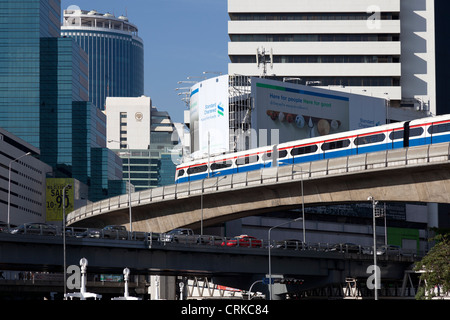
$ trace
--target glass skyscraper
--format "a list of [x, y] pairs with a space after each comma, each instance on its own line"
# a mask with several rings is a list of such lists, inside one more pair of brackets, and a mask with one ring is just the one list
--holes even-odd
[[[94, 201], [124, 193], [126, 184], [122, 182], [121, 159], [106, 147], [106, 115], [89, 101], [89, 59], [86, 53], [73, 38], [60, 37], [60, 0], [0, 0], [0, 127], [22, 139], [40, 150], [40, 159], [53, 168], [54, 177], [63, 178], [74, 178], [89, 187], [89, 194]], [[114, 187], [108, 189], [108, 184]]]
[[0, 0], [0, 6], [0, 126], [38, 148], [41, 148], [40, 137], [40, 82], [41, 78], [40, 59], [40, 42], [43, 37], [58, 37], [60, 32], [60, 0]]
[[90, 101], [99, 108], [103, 110], [105, 105], [106, 97], [138, 97], [144, 94], [144, 67], [143, 52], [144, 48], [142, 39], [138, 35], [138, 30], [136, 26], [130, 23], [126, 17], [115, 17], [110, 13], [102, 14], [94, 10], [90, 11], [68, 9], [64, 10], [63, 25], [60, 32], [63, 37], [72, 37], [89, 56], [89, 67], [90, 71], [89, 82]]

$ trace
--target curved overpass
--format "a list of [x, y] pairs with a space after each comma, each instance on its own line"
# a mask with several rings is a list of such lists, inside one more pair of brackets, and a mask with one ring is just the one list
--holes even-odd
[[[367, 201], [368, 196], [373, 196], [376, 200], [383, 201], [450, 203], [450, 143], [443, 143], [433, 145], [392, 150], [318, 161], [307, 163], [270, 168], [222, 177], [212, 178], [151, 189], [132, 194], [132, 209], [133, 231], [164, 232], [183, 226], [198, 227], [202, 216], [201, 199], [203, 193], [203, 217], [205, 226], [220, 222], [270, 211], [299, 207], [302, 202], [301, 184], [303, 180], [303, 195], [305, 205], [318, 205]], [[129, 221], [128, 195], [123, 195], [84, 206], [70, 213], [67, 220], [69, 225], [89, 227], [100, 227], [110, 224], [128, 225]]]

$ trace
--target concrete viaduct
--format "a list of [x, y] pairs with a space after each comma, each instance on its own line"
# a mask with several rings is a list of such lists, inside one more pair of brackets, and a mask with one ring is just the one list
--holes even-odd
[[[204, 226], [266, 212], [300, 207], [302, 203], [302, 183], [304, 202], [307, 206], [368, 201], [368, 196], [373, 196], [376, 200], [394, 202], [450, 203], [450, 143], [439, 144], [384, 151], [272, 168], [166, 186], [134, 193], [131, 196], [133, 231], [158, 232], [166, 232], [178, 227], [199, 227], [202, 215], [201, 202], [203, 196], [203, 216]], [[123, 195], [87, 205], [70, 213], [67, 221], [69, 225], [84, 227], [100, 227], [111, 224], [129, 225], [128, 195]]]

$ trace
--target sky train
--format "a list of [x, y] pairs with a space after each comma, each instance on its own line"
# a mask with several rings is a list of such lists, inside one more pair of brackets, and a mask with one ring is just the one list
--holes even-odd
[[213, 177], [255, 170], [263, 168], [308, 162], [319, 160], [393, 149], [446, 142], [450, 142], [450, 114], [439, 116], [431, 117], [373, 127], [283, 143], [277, 145], [267, 146], [239, 152], [211, 156], [209, 160], [205, 158], [179, 164], [176, 169], [175, 183], [179, 183]]

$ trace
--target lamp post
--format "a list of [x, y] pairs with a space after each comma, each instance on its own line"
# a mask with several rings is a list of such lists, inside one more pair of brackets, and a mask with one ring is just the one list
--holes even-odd
[[302, 167], [300, 167], [300, 170], [296, 170], [292, 172], [295, 173], [301, 173], [301, 187], [302, 205], [302, 217], [303, 223], [302, 221], [303, 227], [303, 243], [306, 243], [306, 232], [305, 227], [304, 202], [304, 196], [303, 177], [303, 173], [307, 172], [302, 170]]
[[63, 216], [62, 222], [63, 244], [63, 271], [64, 277], [63, 275], [64, 283], [64, 298], [66, 295], [66, 274], [67, 276], [66, 269], [66, 229], [65, 231], [66, 223], [65, 202], [65, 194], [66, 188], [70, 189], [72, 186], [68, 184], [64, 186], [62, 196]]
[[[204, 183], [205, 179], [203, 179], [202, 182], [201, 199], [201, 225], [200, 232], [201, 230], [201, 235], [203, 235], [203, 201], [204, 187]], [[210, 187], [213, 187], [217, 185], [221, 180], [227, 177], [226, 175], [222, 177], [217, 179], [217, 181]], [[218, 174], [220, 174], [220, 172], [215, 173]]]
[[[128, 143], [126, 144], [127, 148], [128, 152], [127, 151], [128, 157], [128, 192], [129, 212], [129, 219], [130, 237], [131, 237], [133, 229], [132, 228], [132, 214], [131, 195], [131, 164], [130, 157], [131, 153], [130, 148]], [[119, 143], [119, 148], [121, 143], [119, 141], [115, 140], [108, 140], [108, 143], [113, 142]]]
[[298, 221], [299, 220], [303, 218], [301, 217], [300, 217], [293, 220], [281, 223], [277, 225], [270, 228], [268, 232], [268, 249], [269, 269], [269, 300], [272, 300], [272, 279], [271, 260], [271, 239], [270, 235], [272, 230], [283, 225]]
[[379, 203], [371, 196], [369, 196], [367, 200], [372, 202], [373, 212], [373, 248], [374, 268], [374, 276], [375, 280], [374, 293], [374, 299], [378, 301], [378, 295], [377, 288], [379, 287], [378, 278], [377, 261], [376, 240], [376, 205]]
[[17, 161], [23, 157], [27, 156], [31, 154], [31, 152], [27, 152], [27, 153], [14, 159], [9, 162], [8, 171], [8, 197], [7, 214], [7, 218], [8, 232], [10, 229], [10, 215], [11, 189], [11, 169], [12, 163]]

